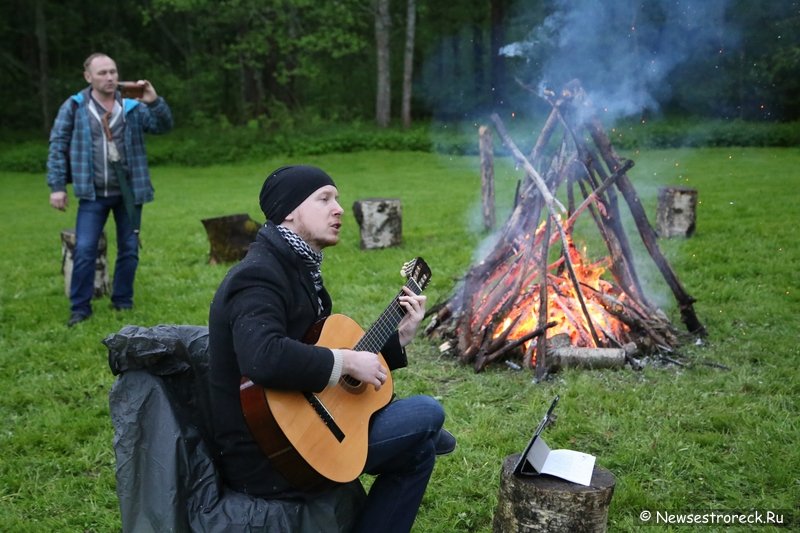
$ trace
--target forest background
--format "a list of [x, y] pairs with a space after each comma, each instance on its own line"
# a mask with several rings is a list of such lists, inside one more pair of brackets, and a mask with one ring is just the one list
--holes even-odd
[[[98, 340], [127, 322], [149, 325], [172, 319], [201, 325], [206, 319], [208, 298], [228, 267], [207, 265], [207, 240], [197, 219], [246, 207], [257, 214], [251, 189], [269, 168], [300, 159], [331, 169], [349, 199], [362, 194], [404, 196], [407, 247], [368, 255], [357, 249], [354, 220], [347, 221], [349, 247], [338, 246], [326, 273], [341, 306], [363, 319], [376, 315], [388, 282], [378, 274], [393, 271], [410, 250], [438, 260], [430, 301], [446, 298], [483, 236], [462, 224], [479, 194], [476, 157], [456, 157], [477, 152], [477, 127], [497, 111], [514, 134], [534, 135], [549, 108], [542, 92], [579, 77], [602, 116], [616, 148], [637, 158], [635, 183], [652, 213], [654, 190], [669, 178], [701, 189], [701, 226], [694, 238], [662, 243], [698, 303], [711, 337], [708, 345], [685, 348], [698, 364], [690, 370], [592, 373], [572, 371], [534, 387], [527, 374], [502, 370], [478, 375], [440, 355], [429, 341], [415, 343], [417, 364], [399, 379], [402, 392], [434, 393], [446, 403], [449, 427], [460, 437], [458, 453], [439, 465], [418, 521], [418, 531], [490, 531], [497, 495], [499, 459], [524, 445], [533, 422], [557, 392], [562, 423], [549, 430], [553, 443], [593, 453], [619, 478], [609, 517], [611, 531], [641, 530], [641, 509], [786, 509], [798, 517], [797, 362], [796, 234], [800, 128], [800, 3], [790, 0], [482, 0], [329, 0], [149, 0], [125, 3], [66, 0], [0, 1], [0, 179], [6, 200], [0, 208], [0, 362], [4, 427], [0, 440], [0, 530], [117, 531], [120, 525], [107, 395], [112, 380]], [[44, 176], [49, 128], [61, 103], [84, 86], [82, 62], [98, 49], [116, 58], [123, 79], [149, 78], [174, 111], [176, 131], [146, 139], [159, 197], [149, 208], [143, 277], [137, 289], [144, 304], [122, 319], [103, 306], [87, 325], [68, 331], [57, 233], [74, 218], [49, 208]], [[510, 160], [498, 158], [498, 204], [507, 210], [518, 176]], [[350, 294], [343, 288], [362, 284], [371, 292]], [[727, 365], [725, 372], [703, 360]]]
[[[402, 124], [476, 121], [491, 111], [521, 119], [537, 117], [549, 107], [539, 96], [543, 88], [557, 89], [577, 76], [612, 120], [676, 117], [723, 121], [792, 122], [800, 118], [798, 63], [800, 56], [800, 16], [797, 2], [782, 0], [669, 0], [606, 2], [575, 1], [455, 0], [445, 3], [428, 0], [341, 0], [320, 3], [312, 0], [149, 0], [124, 4], [94, 1], [8, 0], [0, 4], [1, 139], [7, 143], [41, 138], [48, 132], [60, 103], [83, 87], [82, 62], [91, 52], [102, 51], [116, 59], [122, 79], [150, 79], [172, 107], [178, 129], [217, 131], [243, 125], [262, 132], [264, 141], [283, 133], [335, 123], [373, 123], [382, 128]], [[776, 145], [794, 143], [793, 133], [747, 143]]]

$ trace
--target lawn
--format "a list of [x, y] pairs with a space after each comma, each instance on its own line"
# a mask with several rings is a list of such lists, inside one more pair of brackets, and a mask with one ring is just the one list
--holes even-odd
[[[498, 364], [479, 374], [438, 352], [436, 340], [421, 337], [410, 347], [411, 367], [394, 373], [397, 394], [427, 393], [438, 397], [447, 409], [447, 427], [459, 438], [458, 450], [438, 463], [414, 529], [420, 532], [491, 531], [503, 458], [522, 449], [554, 394], [561, 395], [557, 423], [546, 431], [548, 445], [589, 452], [617, 478], [608, 520], [610, 531], [639, 530], [641, 513], [788, 511], [797, 523], [800, 482], [797, 361], [800, 354], [800, 238], [800, 150], [792, 149], [723, 148], [650, 151], [626, 154], [637, 162], [629, 174], [653, 222], [658, 186], [683, 185], [699, 189], [697, 233], [691, 238], [659, 242], [688, 293], [697, 298], [695, 309], [709, 336], [685, 344], [677, 355], [684, 366], [664, 364], [653, 358], [643, 371], [565, 371], [537, 384], [530, 375]], [[93, 319], [68, 330], [68, 302], [64, 294], [59, 232], [74, 225], [75, 199], [66, 214], [50, 209], [43, 175], [1, 172], [4, 200], [0, 206], [0, 383], [3, 393], [0, 399], [0, 531], [119, 531], [108, 393], [113, 381], [101, 339], [125, 325], [206, 324], [209, 302], [228, 265], [208, 266], [208, 242], [200, 219], [243, 212], [260, 221], [257, 197], [265, 173], [287, 162], [275, 159], [261, 163], [199, 168], [154, 167], [156, 201], [145, 207], [135, 309], [123, 315], [110, 310], [108, 298], [95, 302]], [[303, 159], [327, 170], [336, 180], [346, 212], [342, 244], [327, 251], [322, 271], [338, 312], [346, 313], [365, 326], [379, 314], [403, 282], [397, 273], [402, 262], [420, 254], [435, 273], [427, 292], [431, 305], [447, 297], [488, 236], [481, 228], [477, 158], [406, 152], [365, 152]], [[355, 199], [379, 196], [402, 198], [404, 245], [386, 250], [361, 251], [350, 207]], [[680, 325], [675, 300], [640, 246], [640, 270], [652, 297]], [[507, 160], [497, 160], [498, 220], [508, 213], [517, 175]], [[112, 237], [108, 257], [116, 253]], [[718, 525], [704, 530], [731, 530]]]

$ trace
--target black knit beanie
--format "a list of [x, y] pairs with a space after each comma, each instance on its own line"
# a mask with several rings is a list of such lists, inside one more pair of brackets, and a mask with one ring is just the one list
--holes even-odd
[[319, 188], [328, 185], [336, 186], [331, 177], [321, 169], [311, 166], [298, 165], [282, 167], [271, 173], [266, 179], [262, 187], [260, 195], [260, 206], [267, 219], [276, 224], [281, 224], [289, 214]]

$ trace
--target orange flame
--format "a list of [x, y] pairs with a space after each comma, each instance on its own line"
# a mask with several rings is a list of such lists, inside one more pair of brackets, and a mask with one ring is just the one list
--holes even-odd
[[[547, 322], [556, 321], [557, 325], [547, 330], [547, 339], [559, 334], [567, 334], [573, 346], [596, 346], [586, 315], [588, 314], [600, 345], [608, 345], [610, 335], [617, 340], [628, 331], [628, 327], [607, 311], [600, 302], [596, 293], [614, 296], [617, 300], [624, 301], [625, 295], [611, 283], [602, 278], [611, 261], [607, 258], [594, 262], [589, 261], [585, 254], [578, 251], [570, 235], [567, 240], [569, 258], [579, 284], [586, 311], [582, 307], [576, 290], [562, 258], [550, 265], [548, 269], [547, 300]], [[507, 336], [508, 340], [519, 339], [537, 328], [541, 303], [540, 294], [540, 282], [535, 287], [520, 296], [512, 311], [499, 323], [492, 336], [498, 337], [511, 328]], [[531, 341], [527, 341], [524, 346], [527, 350]]]

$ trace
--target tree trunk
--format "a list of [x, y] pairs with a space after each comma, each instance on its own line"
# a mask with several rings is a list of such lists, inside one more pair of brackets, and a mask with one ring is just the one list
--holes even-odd
[[246, 116], [247, 102], [247, 72], [243, 55], [240, 53], [238, 56], [238, 72], [239, 84], [237, 97], [238, 97], [235, 107], [237, 115], [237, 120], [244, 120]]
[[263, 71], [255, 68], [252, 70], [254, 98], [252, 118], [260, 118], [266, 111], [265, 106], [266, 96], [264, 86]]
[[[472, 58], [473, 82], [475, 94], [480, 95], [486, 93], [486, 82], [484, 41], [482, 29], [479, 24], [473, 24], [472, 29]], [[481, 102], [486, 101], [482, 98], [479, 98]]]
[[401, 113], [403, 126], [408, 129], [411, 125], [411, 107], [413, 67], [416, 15], [416, 4], [415, 0], [407, 0], [407, 14], [406, 37], [404, 55], [404, 63]]
[[36, 27], [35, 32], [37, 41], [39, 57], [39, 93], [41, 105], [42, 119], [42, 127], [44, 132], [49, 132], [52, 121], [48, 99], [49, 85], [48, 50], [47, 41], [46, 20], [44, 14], [44, 0], [37, 0], [35, 6], [35, 23]]
[[494, 105], [498, 105], [502, 103], [504, 99], [503, 95], [504, 89], [502, 80], [504, 76], [504, 66], [503, 59], [498, 53], [501, 46], [505, 44], [504, 25], [506, 6], [506, 0], [491, 0], [491, 12], [490, 57], [490, 69], [492, 96]]
[[390, 28], [391, 24], [390, 13], [390, 0], [376, 0], [375, 21], [375, 30], [377, 61], [377, 82], [376, 105], [376, 122], [379, 127], [388, 127], [390, 120], [391, 96], [390, 55]]

